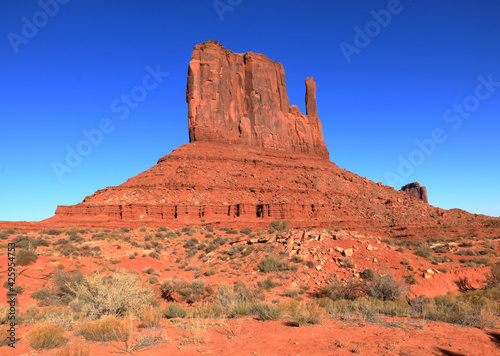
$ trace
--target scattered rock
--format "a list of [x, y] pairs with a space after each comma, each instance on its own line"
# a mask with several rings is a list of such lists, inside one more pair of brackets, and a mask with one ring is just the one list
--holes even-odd
[[347, 249], [343, 251], [343, 255], [347, 257], [351, 257], [353, 254], [353, 249]]

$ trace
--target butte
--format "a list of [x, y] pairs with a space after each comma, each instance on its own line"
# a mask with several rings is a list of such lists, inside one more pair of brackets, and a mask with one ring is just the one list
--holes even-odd
[[417, 184], [410, 185], [399, 191], [342, 169], [329, 160], [329, 152], [325, 144], [316, 104], [316, 85], [312, 77], [305, 80], [306, 115], [300, 112], [297, 106], [289, 104], [283, 65], [271, 60], [264, 55], [251, 52], [240, 54], [231, 52], [215, 41], [207, 41], [195, 46], [188, 71], [187, 90], [189, 143], [181, 146], [158, 160], [157, 164], [120, 185], [99, 190], [76, 205], [57, 207], [55, 216], [43, 221], [54, 226], [175, 226], [198, 224], [245, 226], [268, 226], [271, 220], [286, 220], [294, 227], [330, 227], [382, 234], [395, 237], [438, 236], [444, 232], [458, 234], [477, 229], [498, 228], [500, 219], [470, 214], [459, 209], [445, 210], [428, 205], [426, 189]]

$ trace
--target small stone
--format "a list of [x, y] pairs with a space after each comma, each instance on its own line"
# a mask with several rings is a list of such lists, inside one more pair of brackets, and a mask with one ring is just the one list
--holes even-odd
[[369, 251], [372, 251], [374, 249], [371, 244], [369, 244], [366, 249]]
[[317, 269], [315, 270], [321, 270], [322, 268], [322, 266], [321, 265], [317, 265], [315, 268]]
[[343, 255], [347, 257], [351, 257], [353, 254], [353, 249], [347, 249], [343, 251]]
[[344, 250], [342, 247], [338, 246], [337, 246], [335, 250], [338, 252], [342, 253]]
[[378, 259], [377, 258], [373, 258], [373, 262], [376, 263], [378, 262]]

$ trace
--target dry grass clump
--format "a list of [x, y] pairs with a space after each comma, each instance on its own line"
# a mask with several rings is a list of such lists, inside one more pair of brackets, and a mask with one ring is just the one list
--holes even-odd
[[55, 323], [63, 326], [65, 330], [71, 330], [73, 326], [73, 317], [71, 311], [68, 307], [50, 307], [45, 309], [44, 309], [40, 316], [41, 320], [48, 323]]
[[32, 328], [25, 336], [26, 339], [33, 348], [37, 350], [57, 348], [65, 344], [67, 340], [64, 335], [64, 331], [65, 331], [63, 326], [55, 323], [41, 323]]
[[239, 335], [241, 331], [242, 322], [241, 319], [223, 319], [222, 323], [221, 323], [217, 329], [217, 330], [220, 334], [225, 335], [230, 339], [231, 339]]
[[141, 327], [146, 328], [148, 328], [159, 327], [161, 318], [161, 315], [159, 311], [155, 308], [151, 306], [145, 305], [141, 307], [140, 313]]
[[282, 318], [282, 309], [276, 306], [268, 304], [262, 303], [257, 303], [252, 306], [253, 315], [254, 314], [256, 314], [259, 318], [259, 319], [263, 321], [272, 320], [278, 320]]
[[73, 306], [78, 306], [89, 318], [94, 319], [109, 315], [124, 316], [131, 314], [137, 315], [143, 305], [153, 305], [154, 292], [150, 290], [149, 285], [142, 287], [140, 284], [140, 277], [129, 274], [122, 270], [109, 275], [105, 275], [95, 274], [85, 277], [71, 288], [76, 297], [77, 303], [73, 303]]
[[171, 319], [172, 318], [185, 318], [189, 315], [187, 309], [177, 303], [173, 302], [174, 303], [170, 303], [168, 307], [162, 311], [162, 313], [163, 317]]
[[286, 271], [290, 270], [295, 271], [299, 268], [295, 265], [291, 265], [288, 261], [281, 261], [272, 255], [267, 255], [266, 257], [259, 262], [257, 266], [260, 271], [264, 273], [266, 273], [272, 271]]
[[321, 324], [323, 321], [326, 313], [325, 309], [321, 307], [316, 303], [312, 303], [302, 304], [298, 303], [291, 309], [291, 314], [293, 321], [296, 326], [303, 326], [309, 324]]
[[90, 354], [90, 348], [88, 345], [78, 344], [68, 344], [63, 348], [56, 353], [56, 356], [89, 356]]
[[207, 323], [199, 319], [194, 319], [184, 326], [185, 330], [184, 336], [181, 342], [183, 344], [191, 344], [198, 345], [207, 343], [211, 339], [208, 333], [209, 327]]
[[198, 318], [218, 318], [222, 317], [224, 313], [224, 309], [221, 305], [214, 303], [205, 302], [196, 308], [193, 313], [193, 317]]
[[133, 324], [131, 318], [124, 319], [113, 316], [108, 316], [98, 320], [82, 322], [79, 326], [81, 333], [86, 340], [102, 342], [115, 341], [125, 342], [129, 340], [134, 330]]

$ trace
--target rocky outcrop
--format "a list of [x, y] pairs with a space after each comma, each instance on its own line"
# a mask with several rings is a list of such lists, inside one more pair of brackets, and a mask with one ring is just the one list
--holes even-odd
[[231, 52], [215, 41], [207, 41], [195, 46], [189, 66], [186, 96], [188, 107], [189, 132], [190, 142], [198, 141], [242, 144], [274, 150], [312, 154], [328, 159], [329, 154], [324, 141], [316, 106], [316, 86], [312, 77], [306, 79], [306, 98], [307, 116], [299, 112], [298, 106], [289, 106], [283, 65], [273, 61], [264, 55], [251, 52], [240, 54]]
[[401, 188], [401, 191], [405, 192], [407, 194], [416, 198], [424, 201], [428, 204], [428, 199], [426, 187], [420, 186], [419, 182], [414, 182], [406, 185]]
[[315, 84], [312, 78], [306, 78], [306, 115], [301, 114], [296, 106], [289, 106], [286, 90], [283, 66], [256, 53], [234, 54], [215, 42], [207, 42], [196, 46], [190, 66], [187, 91], [190, 143], [183, 145], [158, 160], [157, 164], [120, 185], [99, 190], [76, 205], [58, 207], [55, 216], [44, 221], [45, 226], [117, 227], [207, 225], [267, 228], [272, 220], [285, 220], [295, 227], [319, 226], [389, 235], [399, 238], [426, 235], [443, 235], [439, 230], [446, 226], [461, 227], [468, 230], [492, 223], [490, 217], [479, 218], [458, 210], [445, 211], [415, 199], [411, 196], [427, 201], [426, 189], [417, 183], [403, 187], [403, 193], [340, 168], [328, 160], [328, 152], [323, 141], [316, 105]]

